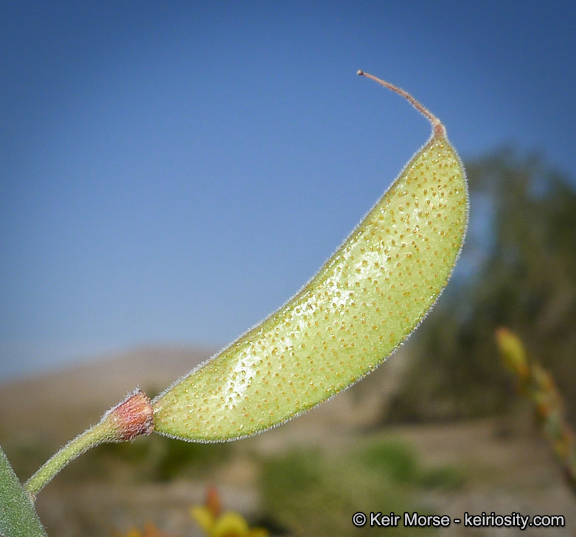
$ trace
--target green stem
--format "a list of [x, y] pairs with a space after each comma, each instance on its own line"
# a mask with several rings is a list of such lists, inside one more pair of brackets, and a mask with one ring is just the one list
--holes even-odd
[[25, 484], [24, 488], [32, 500], [66, 465], [91, 448], [106, 442], [121, 442], [131, 440], [138, 436], [150, 434], [153, 430], [153, 409], [149, 398], [140, 390], [136, 390], [123, 401], [105, 413], [100, 422], [72, 440], [62, 448], [43, 465]]
[[86, 431], [71, 441], [62, 448], [45, 463], [23, 486], [33, 500], [36, 496], [44, 487], [48, 483], [69, 463], [88, 450], [109, 440], [110, 436], [110, 429], [105, 422], [102, 421]]

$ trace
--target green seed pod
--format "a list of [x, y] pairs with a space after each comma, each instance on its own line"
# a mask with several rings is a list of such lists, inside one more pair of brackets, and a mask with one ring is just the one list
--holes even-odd
[[231, 440], [251, 435], [275, 426], [321, 403], [358, 381], [384, 361], [416, 328], [433, 305], [448, 281], [463, 244], [468, 215], [468, 197], [465, 173], [459, 157], [449, 142], [442, 123], [403, 90], [359, 71], [405, 97], [430, 120], [434, 129], [430, 140], [410, 161], [389, 189], [313, 279], [280, 309], [215, 356], [172, 385], [153, 402], [155, 429], [159, 433], [186, 440], [209, 442]]

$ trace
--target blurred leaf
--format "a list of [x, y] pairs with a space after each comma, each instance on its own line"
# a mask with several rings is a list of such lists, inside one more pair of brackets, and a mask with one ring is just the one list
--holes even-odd
[[45, 532], [36, 512], [32, 502], [24, 490], [4, 453], [0, 447], [0, 534], [4, 537], [47, 537]]

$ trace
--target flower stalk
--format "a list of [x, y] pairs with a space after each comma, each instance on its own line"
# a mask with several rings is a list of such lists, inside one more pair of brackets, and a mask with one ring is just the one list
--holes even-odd
[[106, 412], [99, 423], [88, 429], [67, 444], [54, 455], [25, 483], [24, 487], [33, 502], [38, 493], [68, 464], [86, 451], [103, 443], [113, 443], [131, 440], [139, 436], [151, 434], [154, 429], [152, 404], [147, 395], [141, 390], [136, 390], [130, 394], [123, 401]]
[[551, 444], [556, 457], [563, 469], [567, 480], [576, 494], [576, 435], [567, 422], [562, 396], [556, 386], [553, 377], [534, 360], [530, 360], [521, 339], [517, 335], [505, 328], [501, 328], [496, 331], [496, 339], [503, 362], [507, 369], [513, 373], [517, 379], [518, 391], [532, 402], [535, 412], [547, 438]]

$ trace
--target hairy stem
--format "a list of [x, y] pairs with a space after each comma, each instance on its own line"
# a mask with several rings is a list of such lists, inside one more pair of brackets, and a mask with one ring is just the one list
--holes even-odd
[[153, 430], [153, 409], [149, 399], [141, 390], [136, 390], [123, 401], [111, 409], [104, 415], [99, 423], [85, 431], [67, 444], [54, 455], [25, 483], [24, 488], [33, 500], [40, 491], [68, 464], [89, 449], [107, 442], [120, 442], [130, 440], [138, 436], [150, 434]]
[[41, 489], [69, 463], [88, 450], [108, 440], [108, 431], [101, 422], [99, 424], [89, 429], [71, 441], [62, 448], [45, 463], [24, 485], [27, 492], [33, 500]]

